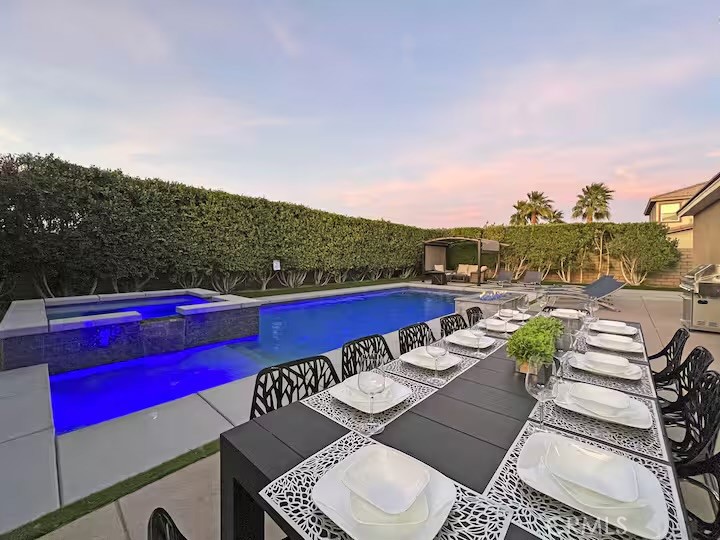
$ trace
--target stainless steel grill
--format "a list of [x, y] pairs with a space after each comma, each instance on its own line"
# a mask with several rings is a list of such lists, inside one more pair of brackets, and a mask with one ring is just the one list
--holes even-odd
[[695, 267], [681, 279], [680, 287], [683, 291], [683, 308], [681, 321], [683, 325], [690, 329], [720, 332], [720, 264], [707, 264]]

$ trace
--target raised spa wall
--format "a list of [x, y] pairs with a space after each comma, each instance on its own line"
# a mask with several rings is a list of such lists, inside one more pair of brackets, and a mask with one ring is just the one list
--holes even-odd
[[[190, 347], [257, 335], [259, 330], [259, 301], [234, 295], [223, 295], [217, 292], [203, 289], [184, 289], [152, 292], [18, 301], [13, 302], [0, 325], [0, 371], [47, 363], [50, 375], [157, 354], [179, 351]], [[177, 316], [142, 320], [140, 314], [134, 311], [68, 318], [48, 321], [45, 306], [97, 302], [125, 299], [144, 299], [155, 296], [171, 296], [185, 294], [213, 300], [207, 303], [177, 307]]]

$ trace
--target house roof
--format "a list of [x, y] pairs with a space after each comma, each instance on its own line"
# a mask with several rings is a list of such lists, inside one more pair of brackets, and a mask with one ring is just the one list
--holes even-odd
[[699, 213], [712, 204], [720, 200], [720, 172], [708, 181], [704, 183], [702, 189], [700, 190], [683, 205], [678, 213], [678, 217], [693, 216]]
[[656, 202], [666, 201], [681, 200], [689, 199], [696, 195], [707, 184], [705, 182], [700, 183], [685, 187], [675, 190], [650, 197], [646, 206], [644, 213], [646, 215], [650, 215], [653, 207]]

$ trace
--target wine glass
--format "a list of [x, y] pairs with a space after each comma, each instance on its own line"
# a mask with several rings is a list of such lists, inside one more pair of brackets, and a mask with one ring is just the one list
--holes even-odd
[[542, 293], [541, 292], [537, 298], [537, 302], [540, 309], [539, 308], [539, 313], [541, 316], [544, 315], [544, 311], [548, 303], [548, 299], [546, 295], [547, 294]]
[[504, 333], [503, 338], [508, 339], [509, 338], [508, 327], [508, 323], [513, 317], [513, 309], [499, 309], [498, 312], [498, 316], [504, 323]]
[[519, 299], [518, 300], [516, 306], [517, 310], [524, 316], [527, 312], [529, 308], [529, 302], [527, 296], [528, 295], [524, 295]]
[[598, 311], [599, 306], [598, 302], [596, 298], [590, 298], [585, 305], [586, 310], [588, 314], [586, 318], [588, 324], [590, 324], [597, 321], [597, 317], [595, 316], [597, 309]]
[[478, 324], [473, 325], [469, 330], [477, 340], [477, 349], [476, 356], [482, 358], [484, 357], [480, 347], [482, 339], [486, 334], [486, 329], [484, 324], [476, 323]]
[[380, 423], [375, 420], [374, 409], [374, 404], [375, 396], [383, 392], [386, 387], [386, 379], [383, 361], [374, 358], [370, 358], [364, 361], [358, 374], [358, 387], [361, 392], [370, 398], [370, 419], [367, 424], [365, 431], [367, 435], [373, 435], [382, 432], [384, 428]]
[[[532, 368], [526, 373], [525, 384], [526, 391], [540, 403], [540, 426], [544, 428], [545, 412], [545, 403], [556, 398], [558, 391], [558, 383], [556, 378], [551, 375], [551, 371], [535, 363], [536, 368]], [[540, 360], [538, 359], [530, 359], [531, 364]]]
[[430, 343], [426, 345], [426, 352], [434, 359], [434, 376], [429, 379], [428, 382], [433, 385], [442, 386], [445, 381], [439, 377], [438, 368], [438, 361], [448, 353], [445, 342], [442, 338], [434, 343]]

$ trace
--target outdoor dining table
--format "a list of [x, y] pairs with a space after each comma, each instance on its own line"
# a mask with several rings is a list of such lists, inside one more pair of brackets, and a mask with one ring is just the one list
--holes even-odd
[[[417, 381], [398, 379], [411, 384], [414, 396], [409, 407], [396, 416], [388, 418], [383, 432], [372, 437], [376, 441], [416, 458], [462, 486], [512, 507], [514, 498], [526, 493], [504, 493], [515, 466], [513, 459], [525, 438], [539, 428], [537, 403], [525, 390], [524, 375], [516, 372], [514, 360], [506, 354], [504, 341], [486, 357], [478, 360], [440, 388], [429, 388]], [[268, 513], [290, 539], [305, 539], [313, 536], [300, 533], [260, 492], [269, 484], [295, 468], [307, 459], [351, 433], [349, 422], [322, 409], [324, 401], [317, 399], [291, 404], [243, 424], [221, 434], [221, 536], [223, 540], [264, 539], [264, 513]], [[688, 538], [687, 522], [666, 436], [645, 355], [643, 380], [634, 388], [619, 388], [645, 401], [654, 411], [654, 425], [644, 440], [631, 437], [608, 424], [593, 432], [593, 423], [582, 417], [563, 416], [562, 411], [551, 409], [546, 416], [545, 429], [597, 444], [635, 459], [660, 476], [668, 501], [671, 525], [667, 538]], [[513, 540], [536, 538], [580, 539], [597, 537], [638, 538], [618, 531], [598, 536], [582, 531], [573, 531], [569, 520], [566, 530], [550, 532], [543, 527], [562, 527], [566, 509], [552, 507], [544, 499], [534, 511], [523, 514], [518, 507], [504, 537]], [[284, 495], [294, 505], [292, 492]], [[547, 506], [550, 513], [545, 520], [542, 514]], [[573, 510], [568, 519], [581, 513]], [[298, 498], [297, 505], [306, 504]], [[572, 371], [566, 377], [573, 380]]]

